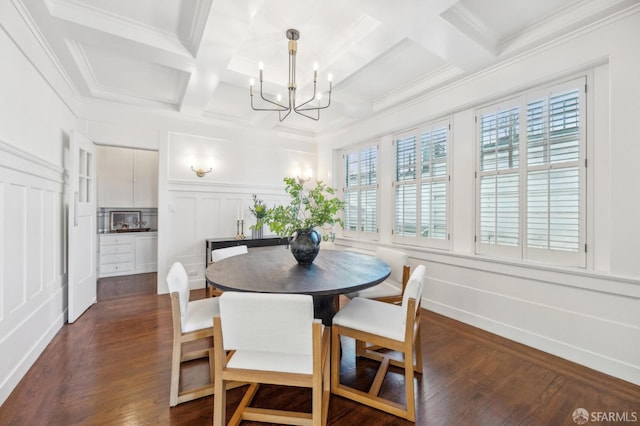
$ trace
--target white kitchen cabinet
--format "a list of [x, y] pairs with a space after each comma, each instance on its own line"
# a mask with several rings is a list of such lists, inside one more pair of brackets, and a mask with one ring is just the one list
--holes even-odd
[[148, 233], [146, 232], [135, 235], [135, 273], [144, 273], [157, 271], [157, 233]]
[[99, 239], [99, 267], [98, 274], [99, 278], [106, 277], [152, 272], [157, 271], [157, 232], [131, 232], [133, 233], [100, 234]]
[[158, 151], [134, 150], [133, 157], [134, 162], [133, 173], [133, 206], [143, 208], [153, 208], [157, 207], [158, 201]]
[[101, 234], [99, 240], [99, 267], [98, 276], [103, 277], [132, 274], [134, 273], [135, 261], [135, 237], [130, 234]]
[[158, 184], [158, 153], [154, 151], [105, 146], [98, 146], [98, 201], [99, 207], [116, 208], [157, 208]]

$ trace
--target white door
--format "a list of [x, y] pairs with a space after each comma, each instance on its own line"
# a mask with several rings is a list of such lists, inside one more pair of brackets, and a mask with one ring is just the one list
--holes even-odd
[[81, 134], [75, 132], [70, 136], [68, 164], [67, 170], [69, 178], [68, 187], [68, 253], [68, 322], [73, 322], [81, 316], [83, 312], [96, 302], [96, 242], [97, 238], [96, 223], [96, 177], [95, 145]]

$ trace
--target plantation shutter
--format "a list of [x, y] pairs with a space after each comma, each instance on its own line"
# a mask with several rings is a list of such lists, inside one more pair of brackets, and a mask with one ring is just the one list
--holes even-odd
[[478, 208], [476, 246], [477, 252], [571, 266], [586, 266], [585, 244], [586, 172], [585, 152], [586, 148], [586, 103], [585, 98], [586, 76], [544, 89], [529, 92], [518, 97], [478, 111], [477, 126], [479, 149], [477, 178]]
[[344, 199], [345, 203], [344, 214], [344, 231], [356, 231], [358, 222], [358, 183], [359, 161], [359, 152], [351, 152], [345, 156], [345, 184]]
[[518, 247], [520, 240], [520, 230], [519, 226], [520, 216], [519, 200], [520, 196], [519, 163], [520, 165], [519, 150], [519, 107], [509, 103], [490, 110], [480, 116], [479, 124], [480, 142], [480, 159], [479, 208], [480, 212], [479, 227], [480, 243], [491, 245], [513, 246]]
[[360, 231], [377, 233], [377, 146], [373, 146], [361, 150], [360, 175]]
[[400, 236], [417, 236], [417, 185], [416, 181], [417, 175], [417, 138], [414, 134], [395, 139], [396, 168], [395, 191], [395, 215], [394, 234]]
[[362, 232], [377, 235], [377, 145], [368, 145], [344, 154], [345, 177], [344, 194], [345, 207], [344, 214], [344, 230], [346, 235], [363, 236]]
[[436, 127], [422, 132], [420, 140], [421, 154], [421, 189], [420, 200], [421, 206], [420, 225], [420, 236], [427, 238], [445, 239], [448, 237], [447, 224], [447, 154], [448, 126], [444, 127]]
[[555, 93], [528, 102], [527, 110], [527, 246], [533, 248], [576, 252], [580, 252], [580, 208], [581, 204], [580, 177], [580, 138], [581, 134], [580, 111], [580, 90], [573, 88]]

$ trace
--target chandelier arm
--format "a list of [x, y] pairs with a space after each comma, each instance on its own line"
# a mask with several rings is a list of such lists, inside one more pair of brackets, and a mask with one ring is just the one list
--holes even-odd
[[[315, 93], [314, 94], [310, 99], [303, 103], [299, 105], [294, 106], [295, 111], [296, 110], [300, 109], [304, 110], [306, 109], [301, 107], [303, 107], [311, 102], [316, 98]], [[316, 107], [311, 107], [311, 109], [316, 109]]]
[[329, 93], [328, 101], [326, 105], [322, 106], [312, 107], [301, 108], [304, 104], [299, 107], [296, 107], [295, 110], [296, 112], [300, 111], [304, 111], [319, 110], [325, 109], [329, 107], [331, 103], [331, 93]]
[[315, 117], [312, 116], [304, 113], [300, 111], [307, 111], [305, 110], [294, 110], [296, 113], [305, 117], [311, 119], [315, 121], [319, 121], [320, 116], [319, 109], [315, 108], [316, 109], [308, 109], [311, 110], [316, 110], [317, 112], [317, 116]]
[[279, 120], [280, 122], [284, 121], [291, 112], [292, 110], [292, 108], [290, 108], [284, 116], [280, 115], [282, 114], [282, 111], [278, 111], [279, 113]]
[[279, 102], [274, 102], [266, 98], [265, 97], [263, 93], [263, 85], [261, 80], [260, 85], [260, 96], [264, 101], [277, 106], [278, 107], [277, 110], [279, 111], [283, 111], [287, 110], [287, 107], [278, 103]]
[[[251, 108], [256, 111], [278, 111], [278, 112], [282, 111], [286, 111], [287, 109], [286, 107], [280, 106], [283, 108], [265, 108], [255, 107], [253, 104], [253, 96], [251, 96]], [[269, 102], [268, 99], [267, 102]]]

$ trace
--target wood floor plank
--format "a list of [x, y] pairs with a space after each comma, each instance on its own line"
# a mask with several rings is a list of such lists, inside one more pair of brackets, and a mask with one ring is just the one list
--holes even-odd
[[[57, 426], [100, 424], [207, 425], [212, 423], [213, 396], [169, 408], [169, 393], [172, 331], [169, 295], [157, 295], [141, 290], [146, 284], [134, 285], [134, 294], [127, 295], [118, 281], [118, 289], [102, 291], [103, 297], [76, 322], [64, 326], [0, 408], [0, 425], [38, 425]], [[589, 411], [635, 412], [640, 420], [640, 387], [608, 376], [433, 313], [426, 311], [422, 314], [424, 374], [417, 376], [417, 425], [575, 425], [570, 415], [581, 406]], [[328, 425], [408, 425], [412, 423], [339, 397], [331, 396]], [[285, 409], [291, 405], [310, 410], [310, 393], [303, 389], [263, 386], [254, 400], [257, 405]], [[355, 360], [353, 342], [343, 341], [342, 380], [363, 389], [367, 388], [376, 373], [375, 362], [364, 359]], [[206, 361], [192, 361], [183, 371], [185, 385], [204, 383], [209, 375]], [[381, 393], [403, 401], [403, 380], [396, 367], [391, 367], [389, 376], [383, 383]], [[228, 418], [241, 398], [244, 388], [228, 391]], [[204, 290], [192, 291], [192, 299], [205, 297]]]

